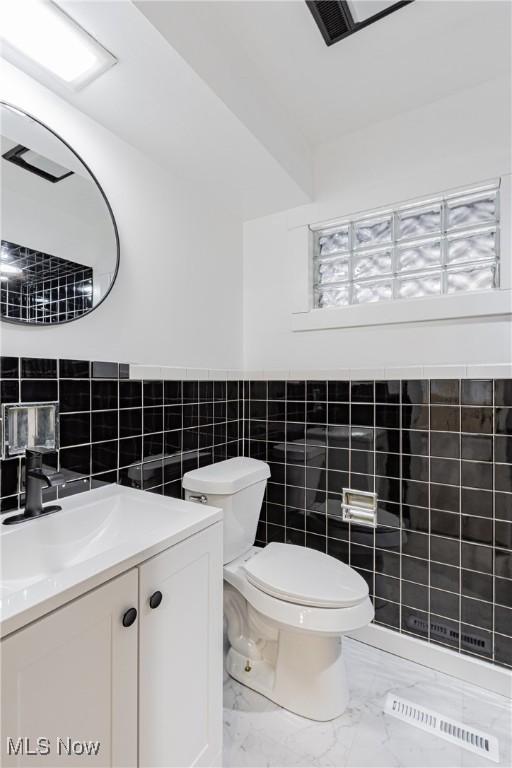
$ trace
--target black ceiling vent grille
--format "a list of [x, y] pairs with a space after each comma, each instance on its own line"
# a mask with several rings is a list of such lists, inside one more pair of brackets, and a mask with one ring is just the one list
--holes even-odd
[[306, 0], [307, 5], [327, 45], [329, 46], [371, 24], [404, 6], [411, 4], [414, 0], [403, 0], [390, 4], [381, 11], [360, 21], [355, 19], [350, 7], [350, 3], [345, 0]]
[[329, 45], [337, 41], [350, 32], [353, 21], [349, 10], [348, 14], [344, 3], [337, 0], [308, 0], [307, 4], [327, 44]]

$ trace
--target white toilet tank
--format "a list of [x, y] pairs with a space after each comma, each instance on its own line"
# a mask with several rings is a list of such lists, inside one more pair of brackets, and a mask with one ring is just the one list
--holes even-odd
[[183, 487], [185, 491], [185, 499], [222, 508], [224, 513], [223, 527], [224, 533], [224, 564], [228, 563], [241, 555], [253, 546], [267, 480], [270, 476], [269, 466], [262, 461], [246, 457], [236, 457], [187, 472], [183, 477]]

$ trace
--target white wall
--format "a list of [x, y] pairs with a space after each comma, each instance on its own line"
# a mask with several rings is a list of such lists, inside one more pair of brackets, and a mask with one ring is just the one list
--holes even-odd
[[[316, 204], [245, 223], [244, 229], [243, 310], [245, 365], [250, 369], [337, 368], [464, 363], [496, 363], [512, 361], [512, 338], [509, 318], [292, 333], [291, 329], [286, 261], [288, 227], [329, 218], [455, 187], [511, 172], [510, 145], [510, 81], [492, 81], [320, 147], [316, 154]], [[225, 201], [201, 195], [95, 122], [10, 66], [2, 65], [0, 97], [36, 115], [64, 136], [87, 161], [103, 186], [115, 213], [121, 237], [121, 266], [117, 282], [106, 302], [88, 317], [57, 328], [30, 328], [0, 324], [2, 354], [72, 356], [193, 367], [232, 368], [242, 365], [242, 240], [239, 214]]]
[[[244, 336], [245, 366], [250, 369], [314, 369], [451, 364], [508, 363], [512, 361], [512, 338], [510, 316], [489, 320], [465, 320], [301, 332], [291, 332], [287, 264], [288, 228], [343, 216], [362, 210], [382, 206], [511, 173], [510, 74], [372, 126], [319, 148], [316, 154], [316, 204], [248, 222], [244, 227]], [[501, 258], [510, 259], [511, 253], [504, 253]]]
[[118, 278], [111, 293], [104, 303], [89, 316], [65, 325], [45, 329], [1, 323], [1, 354], [85, 358], [196, 367], [231, 368], [240, 367], [242, 355], [241, 319], [242, 315], [242, 232], [239, 214], [222, 199], [205, 198], [199, 190], [190, 190], [184, 181], [163, 170], [138, 151], [62, 100], [9, 65], [3, 63], [0, 72], [0, 97], [37, 117], [65, 138], [89, 165], [103, 187], [116, 217], [121, 243], [121, 260]]

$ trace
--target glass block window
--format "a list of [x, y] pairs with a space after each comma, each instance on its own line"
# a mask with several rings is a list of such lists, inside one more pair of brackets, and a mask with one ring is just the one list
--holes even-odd
[[454, 194], [444, 194], [420, 203], [409, 203], [381, 211], [369, 212], [321, 230], [314, 228], [314, 308], [324, 308], [394, 300], [422, 298], [472, 291], [489, 291], [499, 287], [499, 190], [497, 185], [470, 189]]

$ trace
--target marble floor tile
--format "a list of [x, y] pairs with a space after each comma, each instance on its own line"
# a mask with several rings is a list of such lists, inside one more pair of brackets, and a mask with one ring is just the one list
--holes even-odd
[[510, 767], [512, 763], [511, 747], [512, 713], [510, 701], [441, 673], [347, 638], [344, 642], [344, 651], [351, 692], [349, 707], [341, 717], [328, 723], [319, 723], [307, 720], [284, 710], [255, 692], [227, 677], [224, 681], [224, 768], [295, 766], [317, 768], [324, 766], [334, 768], [473, 768], [496, 765], [490, 761], [385, 714], [384, 705], [387, 694], [393, 692], [419, 705], [431, 708], [481, 730], [488, 731], [500, 740], [500, 765]]

